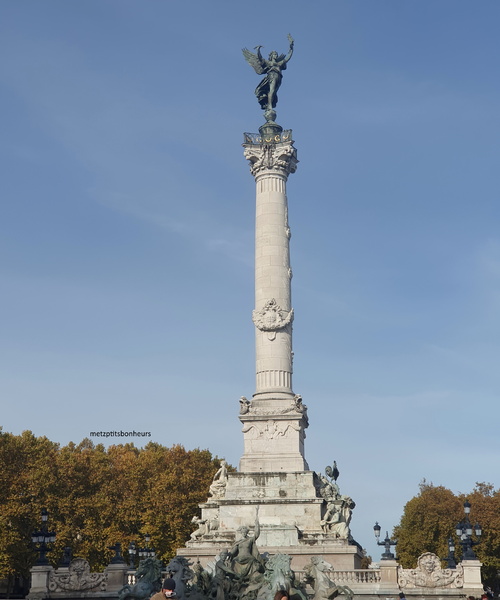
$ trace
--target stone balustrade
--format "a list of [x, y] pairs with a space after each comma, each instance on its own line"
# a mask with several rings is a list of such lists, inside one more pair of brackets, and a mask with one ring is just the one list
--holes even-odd
[[[381, 581], [381, 574], [379, 569], [358, 569], [356, 570], [335, 570], [331, 572], [330, 577], [334, 583], [341, 586], [364, 585], [372, 585]], [[295, 573], [296, 578], [300, 581], [304, 581], [306, 574], [304, 570], [296, 570]]]
[[380, 570], [376, 569], [361, 569], [357, 570], [344, 570], [334, 571], [332, 575], [334, 580], [337, 585], [364, 584], [371, 584], [379, 582], [381, 579]]
[[[137, 583], [136, 572], [135, 570], [129, 570], [126, 574], [126, 584], [130, 585], [131, 586], [135, 585]], [[162, 571], [161, 578], [162, 580], [170, 576], [168, 572], [166, 571]]]

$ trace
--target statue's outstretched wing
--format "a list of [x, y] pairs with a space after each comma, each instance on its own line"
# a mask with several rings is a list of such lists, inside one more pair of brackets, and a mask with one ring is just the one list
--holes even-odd
[[246, 61], [253, 67], [257, 74], [261, 75], [265, 73], [265, 64], [264, 59], [260, 58], [258, 55], [253, 53], [246, 48], [245, 47], [242, 51]]
[[286, 57], [286, 55], [282, 53], [282, 54], [279, 55], [277, 59], [277, 62], [283, 62]]

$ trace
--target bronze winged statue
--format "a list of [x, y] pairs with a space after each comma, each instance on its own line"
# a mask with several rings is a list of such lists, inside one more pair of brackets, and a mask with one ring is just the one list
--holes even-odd
[[277, 103], [278, 99], [277, 93], [282, 81], [282, 73], [286, 68], [289, 61], [293, 53], [294, 41], [289, 33], [288, 38], [290, 45], [289, 51], [287, 55], [282, 54], [280, 55], [275, 51], [270, 52], [268, 59], [263, 58], [260, 51], [261, 45], [255, 47], [257, 54], [253, 53], [246, 48], [242, 50], [246, 60], [254, 69], [258, 75], [266, 74], [255, 90], [255, 94], [261, 107], [265, 112], [266, 119], [270, 120], [275, 118], [271, 114]]
[[325, 468], [325, 472], [327, 476], [331, 478], [336, 482], [340, 473], [339, 472], [336, 461], [333, 461], [333, 465], [332, 467], [328, 466]]

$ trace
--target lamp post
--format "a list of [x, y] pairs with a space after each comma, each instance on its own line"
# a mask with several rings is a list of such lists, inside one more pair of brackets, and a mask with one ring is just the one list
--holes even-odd
[[377, 521], [374, 527], [374, 533], [377, 540], [377, 545], [385, 547], [385, 552], [381, 556], [381, 560], [394, 560], [394, 555], [391, 551], [391, 545], [396, 545], [396, 542], [390, 539], [386, 530], [386, 535], [385, 540], [379, 542], [381, 528]]
[[47, 544], [55, 542], [56, 536], [56, 532], [49, 532], [47, 527], [48, 515], [48, 511], [44, 508], [41, 512], [42, 525], [40, 530], [32, 532], [32, 542], [39, 553], [39, 556], [34, 565], [48, 565], [49, 563], [46, 555], [50, 550]]
[[453, 538], [450, 536], [448, 539], [448, 557], [441, 559], [447, 561], [447, 568], [451, 569], [455, 569], [456, 567], [455, 550], [455, 546]]
[[[456, 535], [459, 537], [462, 548], [462, 560], [478, 560], [473, 550], [473, 546], [479, 544], [482, 533], [481, 527], [477, 522], [473, 529], [470, 522], [469, 517], [471, 506], [467, 499], [464, 503], [464, 509], [465, 517], [463, 521], [457, 524], [456, 529]], [[473, 540], [472, 537], [473, 530], [478, 540]]]
[[135, 556], [137, 552], [135, 543], [133, 540], [129, 545], [128, 549], [129, 559], [129, 566], [131, 570], [135, 569]]
[[142, 558], [155, 557], [155, 552], [154, 548], [150, 547], [149, 546], [150, 538], [149, 534], [145, 534], [144, 538], [146, 543], [146, 546], [142, 548], [139, 548], [138, 552], [139, 558]]

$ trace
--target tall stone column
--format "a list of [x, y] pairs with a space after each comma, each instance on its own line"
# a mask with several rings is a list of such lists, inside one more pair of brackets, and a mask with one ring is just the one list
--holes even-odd
[[300, 396], [294, 394], [292, 387], [293, 358], [292, 345], [292, 326], [294, 313], [291, 304], [291, 282], [292, 274], [289, 249], [290, 233], [286, 187], [288, 176], [296, 171], [297, 155], [289, 130], [270, 137], [245, 134], [244, 155], [249, 160], [251, 172], [255, 179], [256, 185], [255, 307], [252, 317], [256, 330], [256, 390], [251, 402], [242, 399], [240, 419], [243, 423], [244, 441], [244, 454], [240, 462], [240, 472], [262, 471], [302, 471], [307, 468], [304, 456], [304, 430], [307, 426], [306, 408]]
[[361, 548], [351, 537], [349, 527], [354, 502], [348, 496], [341, 496], [336, 481], [338, 474], [334, 468], [325, 469], [326, 477], [309, 470], [304, 454], [305, 430], [308, 426], [307, 409], [299, 395], [294, 393], [292, 383], [293, 363], [292, 340], [293, 311], [291, 299], [290, 230], [288, 216], [287, 183], [289, 175], [295, 172], [298, 163], [291, 130], [284, 130], [276, 121], [277, 92], [281, 83], [282, 73], [292, 55], [294, 42], [289, 34], [290, 50], [286, 56], [271, 51], [268, 61], [262, 57], [259, 45], [256, 55], [244, 48], [245, 59], [263, 78], [255, 92], [266, 121], [259, 129], [259, 134], [246, 133], [243, 146], [256, 186], [255, 271], [255, 307], [252, 315], [256, 338], [256, 388], [251, 401], [241, 396], [239, 417], [243, 426], [244, 450], [237, 472], [219, 471], [215, 476], [207, 502], [200, 504], [201, 517], [193, 520], [199, 524], [184, 548], [178, 550], [178, 554], [198, 560], [205, 565], [224, 549], [230, 547], [239, 539], [242, 526], [248, 530], [255, 523], [254, 535], [261, 553], [286, 554], [293, 558], [292, 568], [302, 570], [312, 557], [323, 558], [340, 570], [360, 568]]

